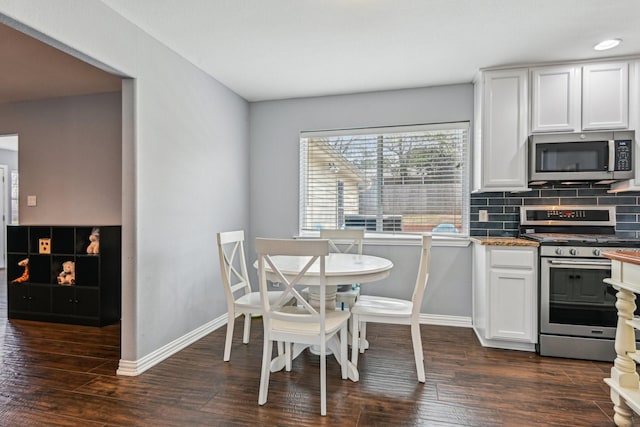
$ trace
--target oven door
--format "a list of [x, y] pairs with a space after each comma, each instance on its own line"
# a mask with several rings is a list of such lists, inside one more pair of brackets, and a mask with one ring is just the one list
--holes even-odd
[[540, 334], [549, 334], [601, 338], [615, 338], [617, 316], [615, 292], [611, 286], [602, 281], [606, 278], [611, 277], [611, 260], [603, 259], [573, 258], [556, 258], [542, 257], [540, 263]]

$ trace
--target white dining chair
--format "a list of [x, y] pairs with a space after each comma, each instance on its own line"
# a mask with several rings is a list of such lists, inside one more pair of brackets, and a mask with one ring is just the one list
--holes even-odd
[[432, 239], [431, 235], [423, 235], [420, 262], [417, 278], [411, 300], [406, 300], [377, 296], [361, 295], [351, 310], [352, 316], [352, 363], [357, 366], [359, 354], [369, 347], [366, 337], [366, 326], [368, 322], [392, 324], [410, 325], [418, 380], [424, 383], [425, 377], [424, 358], [420, 330], [419, 317], [422, 302], [429, 276], [430, 249]]
[[[262, 314], [263, 309], [260, 300], [260, 292], [252, 291], [248, 277], [244, 249], [244, 230], [217, 233], [217, 240], [221, 275], [227, 303], [227, 323], [226, 336], [223, 360], [228, 362], [230, 359], [235, 319], [239, 315], [245, 315], [244, 323], [243, 344], [249, 343], [251, 320], [252, 314]], [[270, 300], [275, 301], [281, 296], [282, 291], [271, 291], [267, 294]]]
[[[296, 357], [307, 347], [316, 345], [319, 350], [320, 372], [321, 415], [327, 415], [326, 392], [326, 363], [327, 349], [330, 348], [341, 366], [342, 379], [347, 379], [347, 327], [350, 314], [348, 311], [326, 310], [326, 283], [325, 264], [329, 249], [329, 242], [324, 240], [263, 239], [259, 238], [255, 240], [258, 260], [259, 283], [263, 308], [264, 339], [263, 356], [258, 401], [259, 405], [264, 405], [267, 401], [270, 373], [280, 370], [285, 366], [290, 370], [290, 361]], [[314, 278], [318, 280], [320, 299], [318, 308], [311, 306], [298, 291], [296, 287], [312, 265], [319, 262], [319, 272]], [[287, 277], [278, 267], [273, 258], [279, 255], [308, 257], [302, 269], [293, 278], [290, 273]], [[267, 272], [270, 277], [284, 287], [282, 297], [273, 303], [267, 296]], [[285, 354], [272, 359], [273, 341], [285, 342]], [[290, 296], [296, 299], [297, 304], [285, 305], [286, 298]]]

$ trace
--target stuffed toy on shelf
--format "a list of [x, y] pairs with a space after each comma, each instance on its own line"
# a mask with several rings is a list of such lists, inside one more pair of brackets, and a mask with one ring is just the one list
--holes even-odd
[[66, 261], [62, 263], [63, 269], [58, 276], [57, 279], [58, 284], [67, 286], [75, 284], [75, 263], [72, 261]]
[[21, 283], [29, 281], [29, 260], [30, 259], [26, 258], [18, 262], [18, 265], [24, 268], [23, 274], [19, 277], [11, 281], [10, 283]]
[[99, 228], [95, 227], [97, 228], [93, 228], [91, 233], [89, 237], [90, 243], [87, 248], [87, 250], [86, 250], [88, 254], [98, 254], [99, 252], [99, 243], [100, 237]]

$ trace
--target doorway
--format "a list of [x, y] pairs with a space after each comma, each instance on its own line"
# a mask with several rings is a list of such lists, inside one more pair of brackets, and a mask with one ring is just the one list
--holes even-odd
[[17, 192], [18, 168], [18, 135], [12, 134], [10, 135], [0, 135], [0, 269], [6, 268], [6, 242], [5, 233], [7, 224], [17, 223], [18, 217], [18, 196]]

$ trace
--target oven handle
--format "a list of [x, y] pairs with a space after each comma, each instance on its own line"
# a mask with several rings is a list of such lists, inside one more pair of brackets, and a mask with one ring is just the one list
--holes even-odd
[[611, 261], [581, 261], [559, 260], [549, 260], [549, 264], [560, 266], [564, 265], [569, 266], [588, 266], [607, 267], [611, 267]]

